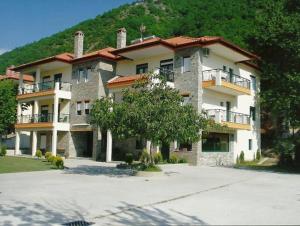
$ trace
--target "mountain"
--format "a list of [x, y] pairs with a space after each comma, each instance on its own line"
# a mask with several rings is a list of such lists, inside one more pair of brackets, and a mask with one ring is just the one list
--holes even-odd
[[72, 27], [51, 36], [15, 49], [0, 55], [0, 72], [4, 72], [5, 68], [10, 65], [18, 65], [63, 52], [73, 52], [73, 36], [76, 30], [82, 30], [85, 35], [85, 52], [89, 52], [101, 48], [109, 46], [115, 47], [116, 41], [116, 30], [121, 27], [126, 27], [129, 41], [140, 37], [139, 28], [142, 23], [146, 26], [146, 35], [155, 35], [163, 38], [180, 35], [195, 36], [211, 35], [214, 36], [222, 36], [226, 39], [236, 44], [249, 49], [247, 42], [248, 37], [254, 31], [255, 27], [254, 17], [262, 1], [248, 0], [165, 0], [145, 0], [129, 4], [124, 5], [89, 20], [84, 21]]

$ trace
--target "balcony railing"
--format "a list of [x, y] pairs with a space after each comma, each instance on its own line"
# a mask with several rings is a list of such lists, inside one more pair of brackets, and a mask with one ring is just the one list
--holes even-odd
[[250, 116], [246, 114], [229, 111], [221, 109], [209, 109], [204, 111], [208, 112], [207, 113], [208, 117], [213, 119], [217, 122], [228, 122], [242, 124], [250, 124]]
[[165, 78], [166, 80], [166, 81], [170, 82], [174, 82], [174, 71], [164, 68], [158, 68], [159, 70], [159, 75]]
[[238, 75], [225, 71], [224, 71], [221, 69], [213, 69], [211, 70], [206, 70], [202, 72], [202, 79], [203, 81], [216, 80], [218, 76], [220, 76], [222, 80], [245, 88], [250, 89], [250, 80], [242, 77]]
[[[22, 115], [18, 116], [17, 123], [34, 123], [49, 122], [53, 122], [53, 115], [52, 113], [48, 113], [46, 114], [42, 114], [26, 115]], [[58, 122], [65, 123], [69, 123], [70, 114], [64, 114], [60, 113], [58, 117]]]
[[19, 94], [23, 94], [39, 92], [44, 91], [50, 90], [54, 90], [55, 88], [55, 83], [58, 83], [57, 86], [59, 90], [67, 91], [71, 91], [71, 83], [62, 82], [48, 81], [49, 82], [45, 82], [34, 84], [24, 84], [23, 86], [19, 87]]

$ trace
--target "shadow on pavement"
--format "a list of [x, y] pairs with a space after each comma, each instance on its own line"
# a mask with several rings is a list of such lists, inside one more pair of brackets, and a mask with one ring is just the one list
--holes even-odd
[[122, 201], [122, 206], [117, 207], [115, 211], [106, 211], [106, 214], [96, 217], [95, 220], [97, 223], [105, 225], [208, 225], [207, 223], [195, 216], [188, 215], [176, 210], [170, 209], [167, 211], [163, 210], [151, 205], [139, 206], [133, 205]]
[[103, 175], [111, 177], [124, 177], [133, 176], [135, 172], [133, 170], [127, 169], [119, 169], [115, 167], [109, 166], [96, 166], [84, 165], [80, 165], [78, 166], [69, 168], [64, 170], [64, 173], [67, 174], [73, 174], [86, 175], [90, 175], [94, 176]]

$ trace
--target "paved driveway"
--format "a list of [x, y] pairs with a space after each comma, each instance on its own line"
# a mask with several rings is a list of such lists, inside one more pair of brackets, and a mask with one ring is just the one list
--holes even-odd
[[142, 225], [157, 224], [161, 225], [170, 224], [174, 225], [193, 224], [300, 224], [300, 175], [293, 175], [213, 167], [195, 167], [183, 165], [163, 165], [164, 173], [154, 177], [138, 177], [130, 176], [130, 172], [118, 171], [110, 164], [98, 163], [86, 160], [67, 160], [70, 169], [62, 171], [51, 171], [8, 174], [0, 174], [0, 225], [33, 225], [37, 224], [48, 225], [65, 223], [78, 220], [85, 220], [100, 225]]

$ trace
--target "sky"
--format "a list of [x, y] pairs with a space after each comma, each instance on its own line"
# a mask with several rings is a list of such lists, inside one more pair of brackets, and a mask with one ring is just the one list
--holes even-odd
[[4, 52], [34, 41], [37, 41], [42, 38], [61, 31], [87, 19], [95, 18], [98, 15], [124, 4], [135, 2], [132, 0], [0, 0], [0, 27], [1, 31], [0, 40], [0, 55]]

